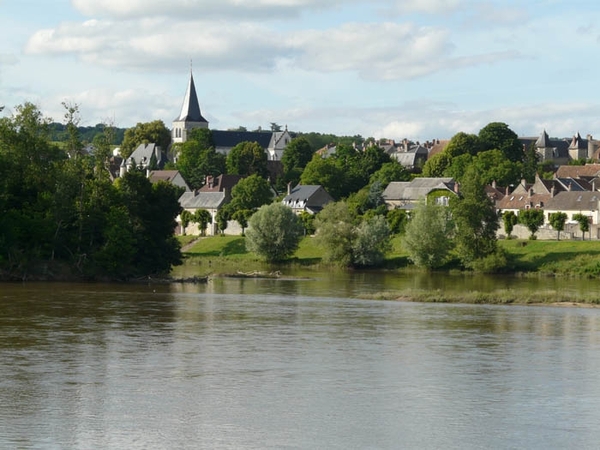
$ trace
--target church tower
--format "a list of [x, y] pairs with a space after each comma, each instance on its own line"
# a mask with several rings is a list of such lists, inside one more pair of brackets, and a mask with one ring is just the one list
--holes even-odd
[[172, 143], [182, 143], [186, 141], [189, 131], [195, 128], [208, 128], [208, 121], [202, 116], [196, 92], [192, 73], [190, 71], [190, 78], [187, 90], [184, 99], [181, 112], [177, 118], [173, 120], [172, 131]]

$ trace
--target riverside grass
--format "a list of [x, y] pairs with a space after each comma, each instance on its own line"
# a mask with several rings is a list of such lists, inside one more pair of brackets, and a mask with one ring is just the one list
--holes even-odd
[[[579, 241], [501, 240], [497, 243], [508, 253], [511, 266], [508, 275], [524, 277], [549, 277], [592, 278], [600, 277], [600, 241]], [[582, 305], [593, 306], [600, 305], [600, 297], [587, 297], [547, 290], [532, 292], [519, 289], [504, 289], [490, 292], [473, 291], [469, 292], [449, 292], [437, 290], [412, 290], [397, 292], [392, 291], [369, 294], [362, 297], [369, 299], [441, 303], [540, 305], [559, 305], [563, 306]], [[217, 236], [198, 239], [184, 254], [188, 263], [205, 266], [211, 273], [225, 273], [261, 271], [269, 271], [274, 268], [246, 250], [244, 238], [240, 236]], [[332, 266], [321, 263], [322, 252], [311, 237], [305, 237], [300, 243], [298, 250], [288, 262], [277, 266], [277, 269], [302, 267], [312, 270], [340, 270]], [[424, 271], [415, 267], [409, 262], [407, 253], [402, 249], [401, 236], [395, 236], [392, 241], [392, 249], [386, 257], [385, 266], [380, 270], [417, 273]], [[448, 265], [445, 272], [455, 272], [456, 268]]]

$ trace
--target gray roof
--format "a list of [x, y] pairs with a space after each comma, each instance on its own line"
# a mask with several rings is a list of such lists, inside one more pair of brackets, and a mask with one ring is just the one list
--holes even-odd
[[425, 197], [434, 190], [443, 189], [454, 192], [455, 182], [453, 178], [416, 178], [409, 182], [390, 182], [382, 194], [384, 199], [393, 200], [417, 200]]
[[195, 86], [192, 73], [190, 75], [190, 79], [183, 103], [180, 115], [174, 121], [200, 122], [209, 123], [201, 114], [200, 108], [195, 88]]
[[179, 198], [179, 202], [182, 208], [187, 209], [217, 209], [225, 203], [226, 194], [223, 192], [193, 192], [186, 192]]
[[159, 167], [162, 167], [168, 160], [164, 154], [161, 150], [159, 146], [154, 143], [147, 144], [140, 144], [134, 151], [127, 160], [127, 164], [132, 163], [130, 162], [135, 161], [136, 165], [141, 165], [145, 166], [149, 164], [153, 154], [156, 156], [156, 160]]
[[283, 200], [283, 202], [302, 201], [309, 199], [313, 195], [322, 187], [319, 185], [298, 185], [292, 189], [291, 193], [286, 196]]
[[216, 130], [212, 130], [213, 143], [214, 142], [216, 148], [231, 148], [242, 142], [256, 142], [264, 149], [269, 148], [269, 145], [273, 136], [273, 132], [259, 132], [237, 131]]
[[559, 193], [547, 201], [545, 207], [546, 210], [568, 211], [597, 210], [599, 205], [600, 196], [600, 192], [578, 191], [564, 191]]

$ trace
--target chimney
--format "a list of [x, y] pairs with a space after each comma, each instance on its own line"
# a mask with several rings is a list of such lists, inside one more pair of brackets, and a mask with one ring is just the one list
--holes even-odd
[[212, 175], [208, 175], [207, 177], [206, 175], [206, 183], [209, 189], [213, 188], [214, 177]]
[[550, 190], [550, 194], [552, 199], [555, 195], [555, 187], [553, 184]]
[[497, 186], [496, 181], [497, 180], [493, 180], [492, 185], [492, 186], [495, 190]]
[[571, 192], [572, 187], [572, 183], [570, 182], [569, 182], [567, 187], [569, 192], [570, 190]]
[[290, 182], [288, 182], [287, 187], [287, 195], [291, 195], [292, 191], [292, 183]]
[[525, 178], [521, 179], [521, 184], [525, 189], [526, 187], [527, 183], [525, 179], [523, 179]]

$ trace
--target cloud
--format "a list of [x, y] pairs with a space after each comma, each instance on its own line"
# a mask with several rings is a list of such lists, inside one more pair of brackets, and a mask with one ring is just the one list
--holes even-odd
[[150, 17], [179, 17], [188, 18], [192, 17], [215, 18], [258, 18], [269, 19], [295, 17], [307, 10], [326, 9], [341, 5], [355, 3], [357, 0], [218, 0], [172, 0], [168, 2], [160, 0], [72, 0], [73, 6], [83, 14], [92, 17], [110, 17], [116, 19], [126, 19]]
[[444, 14], [461, 9], [465, 4], [464, 0], [396, 0], [390, 5], [390, 10], [399, 14], [419, 13], [434, 14]]

